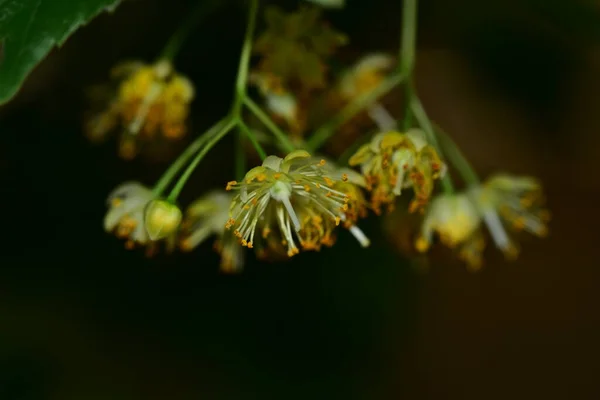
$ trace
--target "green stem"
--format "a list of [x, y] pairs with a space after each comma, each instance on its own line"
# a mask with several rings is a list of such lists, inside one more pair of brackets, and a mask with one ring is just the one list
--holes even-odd
[[209, 140], [188, 166], [175, 185], [168, 196], [167, 201], [174, 203], [193, 172], [199, 163], [212, 148], [237, 124], [238, 120], [230, 116], [225, 118], [222, 126]]
[[224, 0], [199, 0], [196, 7], [188, 16], [185, 20], [171, 37], [162, 51], [160, 55], [159, 59], [164, 59], [172, 61], [179, 51], [186, 39], [192, 31], [198, 24], [201, 21], [227, 1]]
[[252, 48], [252, 44], [256, 23], [256, 19], [258, 8], [258, 0], [251, 0], [248, 16], [246, 31], [241, 53], [235, 89], [235, 98], [233, 108], [233, 115], [240, 116], [243, 103], [246, 96], [246, 89]]
[[241, 120], [239, 120], [238, 123], [238, 127], [250, 141], [262, 160], [264, 160], [267, 156], [266, 152], [264, 150], [249, 127]]
[[405, 86], [404, 95], [405, 102], [403, 119], [402, 120], [402, 128], [404, 132], [405, 132], [412, 128], [413, 126], [411, 106], [410, 104], [411, 100], [414, 95], [412, 86], [409, 81]]
[[172, 180], [189, 160], [198, 152], [211, 136], [221, 128], [226, 121], [226, 119], [222, 119], [193, 141], [168, 169], [164, 173], [154, 187], [153, 192], [156, 197], [160, 197], [166, 188]]
[[244, 146], [245, 145], [244, 141], [244, 137], [242, 133], [238, 132], [236, 139], [235, 158], [235, 175], [237, 181], [241, 181], [246, 173], [246, 165], [247, 161], [246, 158], [246, 154]]
[[[423, 107], [418, 97], [414, 93], [410, 101], [410, 108], [412, 112], [426, 136], [430, 144], [435, 148], [439, 155], [443, 158], [444, 154], [442, 150], [432, 124]], [[445, 193], [450, 194], [454, 193], [454, 187], [449, 173], [446, 173], [442, 180], [442, 186]]]
[[480, 184], [480, 180], [475, 170], [469, 162], [453, 139], [439, 127], [436, 124], [435, 130], [438, 134], [448, 158], [456, 169], [457, 169], [467, 186], [475, 186]]
[[389, 92], [400, 84], [404, 80], [404, 75], [397, 73], [387, 78], [376, 88], [358, 97], [346, 105], [342, 110], [326, 123], [316, 130], [306, 143], [308, 151], [316, 151], [347, 121], [361, 112], [378, 99]]
[[248, 97], [244, 98], [244, 103], [248, 108], [272, 133], [281, 144], [285, 147], [286, 151], [290, 152], [295, 150], [296, 146], [292, 143], [288, 137], [271, 119], [253, 100]]
[[418, 0], [404, 0], [402, 16], [402, 26], [400, 52], [400, 73], [405, 76], [409, 76], [413, 70], [415, 62], [415, 54], [417, 30], [417, 16]]
[[399, 67], [400, 73], [409, 78], [404, 90], [405, 106], [405, 112], [403, 118], [402, 125], [404, 132], [412, 127], [412, 114], [410, 108], [410, 102], [414, 94], [411, 82], [415, 64], [417, 28], [417, 18], [418, 0], [404, 0], [402, 16], [402, 21], [399, 57], [400, 62]]

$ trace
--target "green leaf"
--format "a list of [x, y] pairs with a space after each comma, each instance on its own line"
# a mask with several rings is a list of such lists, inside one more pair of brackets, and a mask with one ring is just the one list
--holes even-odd
[[4, 57], [0, 57], [0, 104], [7, 102], [14, 96], [32, 70], [50, 51], [55, 46], [61, 46], [78, 28], [92, 19], [104, 10], [113, 10], [122, 0], [0, 0], [0, 53]]

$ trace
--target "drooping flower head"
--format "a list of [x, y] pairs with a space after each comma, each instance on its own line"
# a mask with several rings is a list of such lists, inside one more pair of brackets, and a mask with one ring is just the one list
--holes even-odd
[[469, 196], [464, 193], [455, 195], [445, 194], [437, 196], [428, 206], [415, 247], [420, 252], [426, 252], [431, 246], [434, 236], [437, 235], [442, 243], [452, 249], [458, 249], [459, 255], [471, 268], [478, 269], [482, 261], [482, 254], [485, 245], [480, 230], [481, 219], [478, 209]]
[[[107, 199], [109, 209], [104, 219], [104, 229], [108, 232], [114, 232], [118, 238], [126, 239], [126, 248], [131, 249], [138, 245], [147, 247], [147, 251], [149, 255], [155, 251], [156, 247], [148, 233], [146, 223], [147, 217], [146, 213], [148, 205], [156, 199], [151, 189], [150, 189], [137, 182], [126, 182], [114, 189]], [[166, 237], [167, 250], [171, 250], [174, 246], [175, 232], [176, 227], [169, 232], [163, 232], [162, 237]], [[171, 218], [167, 216], [166, 220], [162, 218], [162, 222], [172, 222]], [[154, 218], [154, 223], [161, 223], [160, 218]], [[167, 225], [173, 228], [173, 224]]]
[[435, 149], [427, 144], [422, 131], [413, 128], [406, 133], [392, 132], [386, 132], [376, 135], [371, 142], [361, 147], [348, 161], [351, 166], [360, 166], [367, 183], [367, 187], [371, 192], [371, 199], [372, 207], [376, 213], [380, 213], [382, 206], [393, 207], [395, 198], [401, 194], [402, 189], [412, 187], [416, 196], [409, 207], [412, 212], [422, 208], [429, 201], [434, 185], [434, 180], [439, 178], [443, 170], [443, 165]]
[[182, 137], [186, 132], [186, 122], [189, 112], [189, 106], [194, 96], [194, 87], [190, 80], [174, 71], [173, 67], [169, 61], [162, 60], [152, 65], [148, 65], [138, 62], [131, 62], [118, 65], [113, 71], [113, 77], [119, 81], [116, 95], [108, 101], [108, 106], [87, 121], [86, 128], [88, 136], [93, 140], [102, 140], [109, 133], [120, 126], [124, 129], [121, 138], [120, 154], [123, 158], [130, 159], [134, 157], [137, 151], [136, 147], [139, 141], [150, 140], [158, 134], [167, 139], [176, 139]]
[[548, 232], [547, 223], [550, 217], [549, 211], [544, 206], [544, 200], [540, 183], [533, 177], [522, 177], [500, 174], [490, 178], [480, 186], [472, 189], [471, 194], [475, 200], [484, 221], [489, 230], [496, 247], [503, 251], [508, 258], [515, 258], [518, 254], [518, 247], [510, 238], [506, 228], [516, 231], [524, 231], [539, 237], [545, 237]]
[[231, 181], [227, 186], [227, 190], [240, 190], [231, 203], [230, 213], [231, 217], [227, 224], [227, 228], [234, 228], [234, 233], [244, 246], [252, 247], [258, 230], [258, 235], [268, 236], [276, 226], [287, 249], [288, 256], [293, 256], [300, 251], [295, 241], [301, 241], [298, 234], [302, 227], [300, 216], [318, 215], [323, 221], [332, 222], [337, 226], [345, 218], [344, 212], [347, 208], [348, 196], [332, 188], [336, 182], [325, 174], [322, 168], [325, 164], [324, 160], [316, 163], [312, 161], [309, 152], [299, 150], [290, 153], [284, 159], [274, 156], [267, 157], [261, 166], [251, 169], [241, 182]]
[[221, 254], [221, 271], [229, 273], [238, 272], [243, 268], [244, 262], [244, 257], [243, 250], [239, 245], [236, 238], [231, 231], [225, 229], [225, 225], [229, 218], [229, 206], [234, 194], [220, 190], [218, 191], [212, 191], [204, 195], [192, 203], [186, 211], [182, 228], [182, 237], [180, 241], [180, 248], [184, 251], [190, 251], [212, 236], [216, 236], [215, 249]]

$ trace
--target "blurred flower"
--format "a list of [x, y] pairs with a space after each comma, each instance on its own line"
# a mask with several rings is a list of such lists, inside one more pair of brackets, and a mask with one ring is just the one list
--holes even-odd
[[410, 204], [411, 212], [421, 209], [428, 201], [434, 186], [434, 180], [440, 178], [443, 169], [443, 165], [435, 149], [426, 142], [423, 132], [417, 129], [411, 129], [407, 133], [391, 132], [378, 133], [368, 144], [362, 146], [349, 160], [349, 166], [360, 166], [362, 172], [366, 179], [367, 188], [371, 193], [371, 201], [372, 207], [376, 213], [380, 213], [382, 206], [387, 205], [390, 210], [393, 206], [395, 198], [401, 194], [402, 189], [412, 187], [416, 196]]
[[332, 29], [326, 24], [321, 21], [321, 9], [317, 7], [301, 7], [297, 12], [287, 13], [273, 6], [266, 9], [265, 16], [267, 28], [257, 39], [253, 47], [254, 51], [262, 57], [257, 70], [266, 73], [270, 73], [281, 78], [286, 86], [293, 86], [303, 91], [309, 91], [326, 87], [326, 58], [333, 54], [338, 47], [346, 43], [346, 37]]
[[[234, 233], [240, 240], [243, 246], [252, 248], [257, 230], [261, 230], [262, 236], [266, 237], [277, 227], [288, 253], [290, 257], [299, 252], [295, 237], [301, 242], [302, 238], [298, 235], [305, 221], [301, 221], [300, 216], [319, 216], [322, 220], [323, 235], [329, 232], [327, 223], [332, 222], [337, 226], [345, 218], [344, 212], [347, 208], [348, 196], [332, 188], [335, 182], [325, 174], [322, 168], [325, 164], [325, 160], [315, 163], [306, 151], [300, 150], [289, 153], [284, 159], [274, 156], [267, 157], [261, 166], [251, 169], [241, 182], [231, 181], [227, 186], [227, 190], [240, 190], [231, 203], [230, 213], [231, 217], [227, 224], [228, 229], [235, 227]], [[316, 219], [311, 220], [314, 224]]]
[[506, 230], [508, 228], [514, 231], [524, 231], [539, 237], [545, 237], [548, 232], [547, 222], [550, 218], [549, 211], [544, 208], [544, 200], [540, 183], [533, 177], [518, 177], [501, 174], [490, 178], [479, 187], [472, 189], [472, 195], [489, 230], [495, 244], [509, 259], [518, 256], [518, 247], [510, 238]]
[[120, 154], [123, 158], [130, 159], [136, 156], [138, 141], [146, 141], [155, 138], [157, 133], [161, 133], [164, 139], [178, 139], [186, 133], [186, 122], [189, 112], [189, 106], [194, 96], [194, 88], [192, 83], [185, 77], [176, 73], [169, 61], [162, 60], [152, 65], [148, 65], [138, 62], [130, 62], [121, 64], [113, 69], [112, 76], [119, 81], [117, 92], [103, 106], [102, 110], [92, 115], [86, 122], [86, 131], [89, 138], [96, 141], [105, 139], [107, 135], [120, 126], [124, 127], [120, 145]]
[[294, 134], [300, 133], [304, 128], [305, 123], [304, 118], [300, 117], [301, 112], [296, 97], [283, 86], [281, 79], [269, 73], [254, 72], [250, 74], [249, 81], [252, 84], [257, 86], [261, 94], [265, 99], [265, 105], [270, 114], [277, 119], [281, 119], [286, 124], [288, 129]]
[[373, 53], [363, 57], [348, 71], [343, 75], [339, 85], [339, 92], [343, 99], [349, 101], [366, 94], [378, 87], [385, 78], [394, 65], [394, 58], [384, 53]]
[[485, 244], [480, 231], [481, 218], [477, 208], [467, 193], [454, 195], [446, 194], [437, 196], [428, 207], [415, 246], [418, 251], [422, 253], [428, 251], [433, 241], [434, 233], [438, 235], [441, 242], [448, 247], [453, 249], [458, 248], [460, 258], [464, 260], [471, 268], [478, 269], [482, 262], [482, 254]]
[[[107, 199], [109, 209], [104, 219], [104, 227], [107, 232], [115, 232], [116, 236], [120, 238], [126, 239], [126, 247], [131, 250], [136, 245], [147, 246], [147, 252], [150, 256], [156, 249], [156, 245], [152, 243], [149, 235], [146, 229], [145, 218], [145, 212], [146, 208], [154, 199], [154, 194], [150, 189], [137, 182], [126, 182], [114, 189]], [[167, 250], [170, 251], [174, 247], [175, 234], [173, 233], [166, 238]]]
[[539, 182], [531, 177], [515, 177], [507, 175], [495, 175], [483, 184], [471, 188], [462, 194], [454, 195], [440, 195], [433, 200], [428, 208], [419, 237], [416, 242], [416, 248], [421, 252], [427, 251], [431, 245], [434, 233], [437, 233], [442, 243], [451, 248], [459, 248], [459, 257], [474, 269], [480, 269], [485, 242], [481, 228], [482, 222], [486, 225], [496, 246], [511, 260], [518, 255], [518, 247], [510, 238], [506, 228], [516, 231], [526, 231], [539, 237], [547, 236], [549, 213], [543, 206], [543, 199]]
[[225, 229], [225, 225], [229, 218], [229, 206], [233, 198], [233, 194], [221, 190], [217, 191], [212, 191], [204, 195], [192, 203], [186, 211], [182, 228], [182, 237], [180, 243], [180, 248], [184, 251], [190, 251], [202, 243], [211, 236], [216, 236], [215, 249], [221, 254], [221, 271], [229, 273], [238, 272], [243, 268], [244, 262], [244, 257], [243, 250], [237, 242], [237, 238], [229, 231]]

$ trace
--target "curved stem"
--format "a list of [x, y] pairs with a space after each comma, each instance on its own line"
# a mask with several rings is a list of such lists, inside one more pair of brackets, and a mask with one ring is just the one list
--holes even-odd
[[221, 128], [226, 121], [226, 119], [222, 119], [194, 140], [165, 172], [153, 188], [153, 192], [156, 197], [160, 196], [175, 176], [191, 158], [195, 154], [197, 153], [212, 135]]
[[170, 38], [160, 55], [158, 59], [164, 59], [172, 61], [179, 51], [187, 38], [192, 31], [198, 24], [201, 21], [214, 11], [220, 6], [227, 2], [224, 0], [202, 0], [197, 3], [196, 8], [190, 13], [186, 19], [177, 30]]
[[272, 133], [281, 144], [285, 147], [286, 151], [290, 152], [296, 150], [296, 146], [292, 143], [288, 137], [271, 119], [253, 100], [248, 97], [244, 98], [244, 103], [248, 108]]
[[258, 0], [251, 0], [248, 16], [246, 31], [242, 48], [238, 70], [235, 89], [235, 98], [233, 108], [233, 115], [240, 116], [242, 105], [246, 96], [246, 90], [249, 68], [252, 46], [252, 42], [256, 25], [256, 19], [258, 8]]
[[225, 118], [224, 123], [209, 140], [188, 166], [171, 191], [167, 198], [167, 201], [174, 203], [189, 178], [199, 163], [210, 150], [237, 124], [238, 120], [230, 116]]
[[308, 151], [314, 151], [320, 148], [335, 132], [339, 128], [347, 121], [355, 116], [364, 110], [373, 103], [399, 85], [403, 81], [404, 77], [400, 72], [387, 77], [377, 88], [358, 97], [346, 105], [342, 110], [326, 123], [316, 130], [306, 143]]
[[262, 160], [264, 160], [267, 156], [266, 152], [264, 150], [256, 138], [256, 137], [252, 132], [251, 130], [243, 121], [239, 120], [238, 123], [238, 127], [251, 142], [257, 152]]
[[480, 184], [480, 180], [478, 175], [475, 170], [469, 162], [453, 139], [436, 125], [435, 129], [441, 141], [448, 158], [456, 169], [457, 169], [467, 186], [476, 186]]

